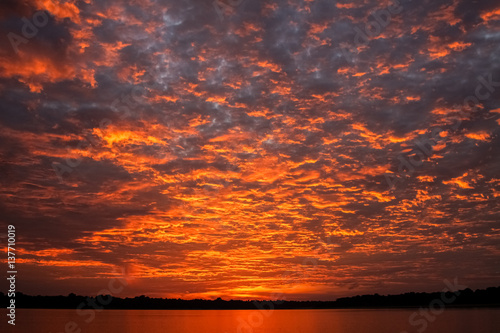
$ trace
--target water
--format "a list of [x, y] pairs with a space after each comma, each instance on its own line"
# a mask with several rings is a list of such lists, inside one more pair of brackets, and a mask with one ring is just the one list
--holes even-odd
[[245, 310], [107, 310], [95, 313], [95, 318], [91, 319], [91, 312], [78, 314], [75, 310], [58, 310], [18, 309], [16, 315], [16, 326], [7, 325], [5, 311], [0, 324], [1, 332], [42, 333], [160, 333], [276, 333], [390, 333], [412, 332], [439, 333], [497, 333], [500, 326], [500, 309], [448, 309], [436, 315], [431, 314], [432, 323], [420, 315], [413, 315], [414, 326], [410, 326], [409, 319], [418, 309], [393, 310], [277, 310], [273, 311]]

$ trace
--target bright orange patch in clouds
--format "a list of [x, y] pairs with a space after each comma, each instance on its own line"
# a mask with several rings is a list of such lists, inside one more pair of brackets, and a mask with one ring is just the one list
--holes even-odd
[[63, 2], [56, 0], [29, 0], [35, 5], [37, 9], [42, 10], [46, 10], [56, 17], [58, 19], [70, 18], [74, 23], [80, 23], [80, 17], [79, 12], [80, 12], [78, 8], [73, 1]]
[[500, 20], [500, 8], [497, 8], [493, 10], [492, 11], [481, 14], [481, 18], [486, 21], [495, 20]]
[[482, 131], [480, 132], [467, 133], [466, 136], [468, 138], [481, 141], [489, 141], [490, 137], [490, 134], [486, 132]]

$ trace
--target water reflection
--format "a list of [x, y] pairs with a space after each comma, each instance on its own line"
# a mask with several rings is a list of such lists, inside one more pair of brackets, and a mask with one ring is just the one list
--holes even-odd
[[[97, 332], [114, 333], [171, 333], [259, 333], [270, 332], [293, 333], [399, 333], [403, 331], [410, 333], [417, 332], [418, 326], [409, 325], [409, 317], [416, 309], [394, 310], [264, 310], [110, 310], [97, 312], [95, 319], [87, 323], [87, 316], [79, 316], [75, 310], [48, 310], [18, 309], [15, 328], [3, 321], [0, 325], [2, 332], [79, 333], [93, 333]], [[472, 332], [497, 333], [500, 326], [500, 309], [449, 309], [436, 317], [435, 321], [429, 323], [425, 333], [468, 333]]]

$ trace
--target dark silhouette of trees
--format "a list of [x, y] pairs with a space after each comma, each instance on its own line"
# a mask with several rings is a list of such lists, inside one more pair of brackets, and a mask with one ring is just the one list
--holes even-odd
[[[16, 308], [75, 309], [95, 309], [96, 304], [105, 309], [246, 309], [269, 308], [270, 303], [276, 309], [316, 309], [339, 308], [386, 308], [427, 307], [434, 299], [439, 299], [443, 296], [442, 292], [426, 293], [417, 293], [413, 292], [396, 295], [365, 295], [339, 298], [335, 301], [278, 301], [224, 300], [219, 297], [215, 300], [196, 299], [192, 300], [153, 298], [143, 295], [132, 298], [120, 298], [109, 295], [99, 295], [95, 297], [78, 296], [72, 293], [67, 296], [31, 296], [16, 292]], [[500, 287], [491, 287], [484, 290], [475, 290], [467, 289], [454, 292], [448, 292], [444, 294], [447, 299], [454, 299], [451, 303], [445, 306], [450, 307], [500, 307]], [[8, 307], [9, 297], [0, 291], [0, 303], [3, 308]]]

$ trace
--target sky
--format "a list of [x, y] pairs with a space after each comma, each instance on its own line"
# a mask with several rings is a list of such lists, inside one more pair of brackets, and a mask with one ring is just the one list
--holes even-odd
[[446, 279], [474, 289], [500, 285], [500, 3], [495, 0], [354, 1], [314, 0], [263, 1], [219, 0], [114, 0], [6, 0], [0, 7], [0, 236], [5, 245], [8, 224], [16, 227], [17, 290], [29, 294], [55, 295], [72, 293], [92, 296], [106, 289], [112, 279], [124, 279], [126, 286], [115, 297], [138, 296], [190, 298], [328, 300], [360, 294], [443, 290]]

